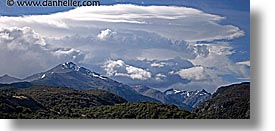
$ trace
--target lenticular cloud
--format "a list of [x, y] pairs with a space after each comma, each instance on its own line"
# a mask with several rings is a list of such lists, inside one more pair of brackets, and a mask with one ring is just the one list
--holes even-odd
[[224, 39], [233, 39], [244, 35], [243, 31], [237, 27], [232, 25], [223, 25], [218, 23], [225, 18], [221, 16], [206, 13], [196, 9], [184, 7], [166, 6], [148, 6], [126, 5], [114, 5], [112, 6], [102, 6], [90, 8], [91, 7], [81, 7], [66, 12], [62, 12], [48, 15], [41, 15], [17, 17], [0, 17], [0, 23], [4, 26], [16, 26], [18, 27], [29, 26], [34, 29], [39, 33], [45, 36], [49, 36], [64, 35], [85, 33], [86, 34], [94, 34], [99, 31], [101, 27], [119, 30], [138, 30], [152, 32], [168, 38], [176, 40], [195, 41], [210, 41]]

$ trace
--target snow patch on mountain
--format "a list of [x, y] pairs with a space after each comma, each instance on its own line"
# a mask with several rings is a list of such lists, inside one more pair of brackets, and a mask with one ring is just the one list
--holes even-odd
[[103, 80], [107, 80], [107, 77], [104, 77], [96, 73], [95, 73], [90, 74], [94, 77], [95, 77], [99, 78]]
[[41, 77], [41, 79], [44, 79], [46, 76], [46, 74], [43, 74]]
[[189, 91], [185, 91], [174, 89], [169, 89], [163, 92], [165, 93], [165, 94], [171, 98], [177, 101], [181, 101], [181, 102], [193, 107], [194, 108], [201, 104], [203, 102], [207, 100], [211, 97], [211, 94], [207, 92], [207, 91], [203, 89], [201, 90]]

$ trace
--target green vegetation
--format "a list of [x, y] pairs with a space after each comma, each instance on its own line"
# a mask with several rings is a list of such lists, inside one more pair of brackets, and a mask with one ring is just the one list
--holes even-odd
[[170, 105], [158, 103], [150, 102], [129, 103], [121, 97], [106, 91], [98, 90], [92, 90], [80, 91], [69, 88], [48, 86], [35, 86], [28, 88], [21, 88], [10, 86], [4, 86], [0, 87], [0, 110], [1, 118], [18, 119], [74, 119], [205, 119], [209, 118], [214, 119], [250, 119], [250, 83], [241, 83], [219, 88], [213, 95], [212, 98], [205, 102], [201, 105], [194, 109], [192, 113], [185, 110], [180, 109], [174, 105]]
[[19, 118], [30, 119], [72, 119], [70, 118], [79, 119], [139, 119], [179, 119], [198, 118], [196, 115], [184, 110], [180, 110], [180, 109], [173, 105], [168, 105], [157, 103], [144, 102], [138, 103], [129, 103], [124, 99], [114, 94], [105, 91], [97, 90], [80, 91], [68, 88], [47, 86], [36, 86], [22, 89], [11, 87], [0, 87], [6, 92], [1, 92], [0, 97], [1, 105], [0, 103], [1, 111], [0, 109], [1, 118], [8, 118], [15, 119]]
[[112, 106], [100, 106], [87, 109], [87, 108], [80, 111], [84, 114], [86, 114], [87, 118], [108, 119], [190, 119], [197, 118], [197, 116], [196, 115], [184, 110], [181, 110], [174, 105], [169, 105], [157, 103], [145, 102], [142, 102], [138, 103], [127, 103], [119, 104]]
[[[22, 94], [27, 95], [33, 98], [38, 101], [43, 105], [48, 108], [54, 108], [54, 110], [64, 110], [64, 108], [73, 109], [77, 109], [88, 108], [93, 106], [104, 105], [112, 105], [114, 104], [127, 102], [127, 101], [120, 97], [110, 93], [105, 92], [107, 91], [97, 91], [96, 90], [94, 94], [91, 94], [95, 91], [80, 91], [68, 88], [59, 87], [43, 86], [34, 86], [34, 87], [17, 91], [17, 94]], [[107, 95], [109, 94], [109, 98], [106, 99], [106, 95]], [[104, 97], [100, 97], [103, 93]], [[112, 99], [113, 101], [109, 100]], [[98, 95], [93, 95], [96, 94]]]
[[34, 118], [32, 119], [41, 118], [50, 118], [50, 117], [55, 115], [54, 112], [48, 111], [40, 104], [31, 98], [26, 96], [9, 95], [5, 95], [1, 94], [0, 97], [1, 104], [0, 105], [0, 109], [1, 118], [8, 119], [29, 119]]

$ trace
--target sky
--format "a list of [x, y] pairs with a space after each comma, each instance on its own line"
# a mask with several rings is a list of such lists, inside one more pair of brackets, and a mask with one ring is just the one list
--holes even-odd
[[101, 7], [80, 7], [76, 8], [66, 7], [45, 8], [37, 7], [6, 7], [2, 0], [0, 11], [0, 75], [8, 74], [16, 77], [23, 78], [35, 73], [45, 71], [61, 63], [68, 61], [72, 61], [80, 65], [121, 82], [131, 85], [145, 85], [156, 89], [163, 90], [171, 88], [186, 90], [194, 90], [205, 89], [210, 92], [215, 91], [219, 86], [244, 81], [250, 81], [250, 28], [250, 23], [249, 0], [176, 0], [172, 1], [158, 0], [145, 1], [137, 0], [101, 0]]

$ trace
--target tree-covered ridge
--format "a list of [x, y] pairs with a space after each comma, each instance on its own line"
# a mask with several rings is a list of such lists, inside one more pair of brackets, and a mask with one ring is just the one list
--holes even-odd
[[48, 110], [42, 105], [30, 97], [22, 95], [8, 94], [0, 94], [0, 101], [1, 101], [0, 105], [0, 109], [1, 119], [27, 119], [46, 118], [53, 118], [53, 116], [57, 115], [57, 112], [56, 112], [49, 110]]
[[[28, 88], [23, 89], [9, 86], [11, 87], [1, 87], [1, 113], [3, 118], [16, 118], [20, 116], [25, 116], [19, 118], [60, 118], [65, 117], [69, 118], [75, 114], [74, 110], [86, 108], [90, 108], [94, 106], [105, 105], [112, 105], [127, 102], [126, 100], [121, 97], [105, 91], [98, 90], [80, 91], [68, 88], [63, 87], [43, 86], [35, 86]], [[41, 110], [33, 110], [32, 107], [37, 107], [41, 107]], [[36, 116], [37, 113], [42, 113], [43, 111], [44, 115]], [[28, 112], [20, 112], [24, 110], [30, 111]], [[23, 108], [21, 110], [17, 110], [17, 108]]]
[[121, 97], [106, 91], [98, 90], [91, 90], [81, 91], [63, 87], [45, 86], [35, 86], [28, 88], [22, 88], [14, 87], [10, 85], [6, 87], [4, 86], [0, 87], [0, 110], [1, 118], [20, 119], [24, 118], [25, 119], [198, 119], [208, 118], [217, 119], [250, 119], [250, 83], [242, 83], [240, 84], [235, 84], [219, 88], [213, 95], [213, 97], [192, 111], [192, 113], [185, 110], [181, 110], [177, 106], [173, 105], [150, 102], [129, 103]]
[[[22, 94], [27, 95], [33, 98], [39, 102], [43, 105], [48, 108], [51, 108], [55, 110], [62, 110], [60, 111], [67, 109], [77, 109], [88, 108], [93, 106], [106, 105], [112, 105], [114, 104], [127, 102], [126, 100], [118, 96], [111, 93], [109, 93], [105, 91], [100, 91], [98, 90], [93, 93], [95, 91], [91, 90], [86, 92], [87, 91], [80, 91], [68, 88], [61, 87], [43, 86], [34, 86], [34, 87], [17, 91], [17, 94]], [[110, 96], [107, 99], [106, 95]], [[100, 96], [103, 95], [103, 97]]]
[[195, 115], [195, 114], [188, 112], [189, 111], [179, 109], [177, 106], [158, 103], [146, 102], [142, 102], [138, 103], [127, 103], [117, 104], [113, 106], [101, 106], [93, 107], [89, 109], [85, 109], [81, 110], [83, 114], [86, 114], [87, 118], [106, 119], [189, 119], [200, 118]]
[[[41, 119], [47, 118], [48, 119], [76, 118], [91, 119], [97, 118], [98, 119], [137, 119], [177, 119], [196, 118], [196, 115], [184, 110], [182, 110], [173, 105], [168, 105], [157, 103], [144, 102], [138, 103], [129, 103], [124, 99], [114, 94], [104, 91], [99, 90], [95, 90], [81, 91], [68, 88], [61, 87], [45, 86], [33, 86], [33, 87], [21, 89], [10, 87], [0, 88], [5, 90], [5, 92], [1, 93], [1, 106], [0, 104], [1, 110], [0, 111], [2, 118], [10, 118]], [[11, 92], [6, 91], [10, 88]]]
[[249, 119], [250, 117], [250, 83], [246, 82], [246, 83], [235, 84], [223, 87], [221, 87], [213, 94], [212, 98], [205, 102], [200, 106], [192, 111], [195, 113], [201, 115], [206, 115], [211, 118], [216, 119]]

